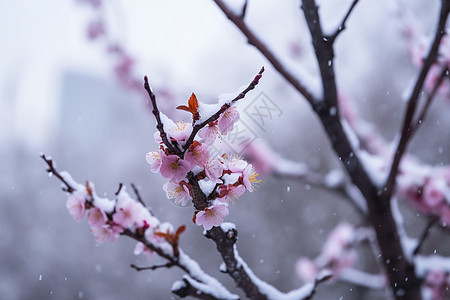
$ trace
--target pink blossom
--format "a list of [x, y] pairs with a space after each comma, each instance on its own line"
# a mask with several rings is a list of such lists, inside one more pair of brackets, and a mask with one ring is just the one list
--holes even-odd
[[243, 171], [242, 176], [242, 180], [244, 185], [247, 189], [248, 191], [252, 192], [254, 191], [254, 187], [257, 186], [256, 184], [261, 182], [261, 180], [256, 178], [258, 175], [251, 164], [250, 164], [246, 166], [246, 167]]
[[[169, 118], [163, 114], [161, 114], [161, 118], [164, 124], [164, 129], [170, 140], [179, 142], [187, 140], [187, 139], [190, 135], [192, 131], [192, 125], [191, 123], [181, 122], [174, 122]], [[161, 143], [162, 141], [159, 130], [155, 132], [154, 137], [156, 142]]]
[[72, 194], [69, 197], [66, 203], [66, 206], [70, 213], [76, 221], [81, 221], [84, 216], [85, 212], [85, 198], [84, 193], [77, 191]]
[[326, 259], [329, 260], [336, 259], [340, 259], [346, 250], [354, 240], [354, 230], [353, 226], [347, 223], [340, 223], [331, 231], [325, 244], [322, 252]]
[[206, 164], [209, 158], [209, 153], [205, 146], [197, 141], [194, 141], [192, 145], [189, 148], [185, 155], [184, 160], [191, 164], [192, 165], [196, 165], [202, 167]]
[[174, 199], [174, 203], [177, 205], [182, 204], [180, 205], [185, 206], [190, 199], [192, 199], [189, 192], [189, 189], [186, 182], [182, 181], [178, 183], [176, 183], [169, 181], [164, 184], [163, 187], [164, 190], [168, 199]]
[[105, 34], [104, 25], [102, 21], [92, 21], [88, 26], [88, 32], [87, 30], [88, 37], [90, 40], [94, 40], [101, 36]]
[[222, 180], [218, 179], [222, 176], [223, 172], [222, 165], [217, 159], [213, 159], [208, 161], [205, 166], [205, 173], [209, 180], [215, 183], [222, 183]]
[[299, 278], [305, 282], [313, 282], [316, 278], [319, 271], [318, 267], [317, 266], [313, 261], [308, 258], [304, 257], [302, 257], [296, 261], [296, 273]]
[[208, 145], [209, 145], [213, 144], [216, 139], [217, 135], [219, 134], [219, 130], [217, 126], [217, 121], [210, 123], [199, 131], [198, 135], [201, 139], [202, 137], [202, 142]]
[[246, 189], [243, 185], [240, 185], [236, 186], [232, 185], [224, 186], [226, 185], [221, 185], [219, 189], [219, 201], [223, 202], [228, 203], [232, 202], [235, 199], [239, 197], [244, 193]]
[[138, 203], [128, 196], [128, 194], [121, 192], [118, 197], [116, 207], [116, 211], [113, 216], [113, 221], [124, 228], [130, 228], [136, 224], [141, 221], [139, 218], [141, 215], [140, 209], [144, 207]]
[[135, 247], [133, 252], [134, 252], [135, 255], [145, 254], [147, 257], [150, 262], [153, 256], [153, 251], [146, 246], [142, 242], [138, 242]]
[[205, 230], [209, 230], [214, 226], [218, 226], [222, 224], [225, 216], [228, 215], [229, 211], [226, 204], [219, 204], [217, 205], [213, 205], [204, 209], [204, 210], [198, 212], [195, 217], [195, 223], [200, 226], [202, 224]]
[[99, 227], [104, 226], [108, 219], [104, 211], [97, 207], [94, 207], [94, 208], [90, 210], [87, 216], [89, 224], [93, 227]]
[[240, 115], [236, 107], [231, 107], [224, 111], [224, 113], [219, 117], [218, 122], [218, 126], [220, 130], [220, 132], [224, 135], [226, 135], [228, 131], [232, 131], [234, 127], [234, 125], [239, 119]]
[[154, 173], [158, 173], [160, 170], [162, 162], [161, 153], [163, 152], [160, 150], [152, 152], [148, 152], [146, 155], [146, 161], [150, 164], [151, 168], [151, 171]]
[[162, 155], [162, 164], [160, 169], [161, 175], [165, 178], [169, 178], [171, 181], [178, 182], [184, 179], [190, 170], [190, 164], [175, 155], [168, 155], [170, 156]]
[[441, 204], [445, 201], [444, 191], [445, 191], [446, 184], [444, 180], [442, 178], [441, 180], [437, 179], [432, 179], [428, 181], [427, 181], [423, 188], [423, 192], [422, 195], [424, 203], [425, 204], [430, 207], [433, 208]]
[[240, 157], [236, 155], [231, 155], [223, 154], [219, 159], [220, 161], [223, 165], [223, 169], [231, 171], [233, 173], [243, 172], [246, 167], [247, 167], [248, 163], [244, 160], [240, 159]]
[[97, 227], [97, 226], [91, 228], [92, 233], [93, 232], [96, 242], [100, 244], [107, 242], [113, 243], [118, 237], [121, 232], [123, 232], [123, 228], [117, 225], [113, 224], [105, 224], [105, 225]]

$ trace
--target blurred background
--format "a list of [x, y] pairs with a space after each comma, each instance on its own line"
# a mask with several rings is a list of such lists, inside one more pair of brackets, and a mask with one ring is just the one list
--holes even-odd
[[[93, 181], [99, 195], [113, 196], [120, 183], [138, 185], [144, 199], [161, 221], [170, 221], [176, 226], [188, 224], [180, 242], [185, 252], [197, 260], [203, 268], [233, 290], [235, 284], [217, 269], [221, 261], [212, 243], [201, 235], [202, 229], [191, 222], [193, 209], [176, 207], [166, 199], [161, 176], [151, 173], [144, 156], [156, 146], [153, 138], [155, 123], [141, 85], [143, 76], [148, 74], [162, 111], [178, 120], [190, 118], [188, 114], [172, 110], [185, 102], [193, 91], [201, 102], [214, 103], [220, 94], [234, 92], [247, 85], [262, 66], [267, 67], [262, 80], [240, 105], [243, 122], [255, 140], [263, 140], [282, 156], [293, 161], [306, 163], [313, 171], [324, 173], [339, 166], [319, 123], [304, 99], [288, 85], [211, 1], [76, 0], [12, 1], [0, 0], [0, 299], [171, 299], [170, 286], [183, 275], [176, 269], [140, 272], [130, 269], [129, 264], [148, 265], [146, 258], [133, 256], [134, 242], [123, 237], [113, 244], [96, 245], [86, 221], [76, 224], [65, 208], [66, 195], [61, 190], [57, 179], [48, 177], [40, 153], [52, 156], [59, 170], [68, 170], [78, 182]], [[239, 232], [238, 245], [241, 255], [261, 278], [286, 292], [303, 284], [295, 274], [294, 262], [301, 256], [316, 257], [329, 231], [342, 220], [357, 224], [362, 221], [355, 209], [338, 194], [314, 187], [296, 178], [281, 178], [262, 173], [260, 186], [255, 192], [244, 194], [231, 208], [227, 221], [235, 222]], [[402, 2], [361, 0], [336, 44], [336, 74], [340, 91], [354, 101], [364, 119], [375, 123], [381, 135], [390, 141], [394, 138], [402, 117], [402, 94], [417, 71], [408, 57], [408, 44], [402, 34], [401, 11], [407, 11], [418, 20], [417, 27], [426, 34], [433, 32], [439, 1], [408, 1]], [[298, 1], [249, 1], [245, 21], [282, 59], [292, 72], [307, 75], [317, 81], [318, 75], [310, 38]], [[427, 122], [414, 141], [411, 149], [424, 163], [449, 164], [449, 123], [442, 113], [450, 104], [436, 100]], [[351, 284], [335, 281], [319, 287], [316, 299], [386, 299], [386, 292], [368, 290]], [[341, 20], [352, 1], [319, 1], [324, 28], [331, 31]], [[261, 94], [278, 108], [277, 112], [260, 127], [245, 111]], [[361, 249], [358, 268], [376, 274], [377, 267], [369, 249]], [[412, 233], [421, 231], [424, 222], [413, 213], [409, 213], [408, 228]], [[239, 8], [244, 1], [229, 1], [232, 8]], [[431, 244], [440, 238], [431, 236]]]

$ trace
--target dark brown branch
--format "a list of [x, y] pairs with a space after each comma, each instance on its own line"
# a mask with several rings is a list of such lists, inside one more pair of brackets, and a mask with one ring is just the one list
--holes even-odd
[[438, 217], [431, 217], [428, 222], [426, 226], [419, 239], [419, 241], [416, 247], [413, 252], [413, 255], [417, 255], [419, 252], [421, 247], [431, 231], [431, 229], [436, 223], [439, 219]]
[[[307, 23], [310, 30], [323, 84], [324, 99], [314, 104], [314, 109], [320, 118], [335, 151], [344, 165], [352, 181], [360, 190], [366, 201], [368, 209], [368, 219], [376, 232], [377, 240], [382, 256], [382, 261], [388, 276], [391, 289], [396, 299], [405, 299], [412, 300], [421, 298], [419, 281], [414, 272], [414, 266], [409, 264], [404, 258], [405, 257], [390, 204], [390, 197], [380, 199], [377, 187], [372, 182], [352, 148], [342, 126], [337, 105], [337, 93], [333, 63], [334, 55], [332, 42], [323, 35], [317, 6], [314, 0], [302, 0], [302, 6]], [[330, 108], [334, 108], [337, 113], [333, 116], [330, 112]], [[408, 277], [408, 281], [403, 280]]]
[[413, 121], [420, 94], [427, 76], [432, 65], [437, 59], [439, 47], [442, 39], [445, 33], [445, 24], [450, 11], [450, 1], [446, 0], [442, 0], [440, 15], [435, 34], [431, 47], [424, 62], [409, 99], [403, 122], [400, 140], [394, 155], [393, 162], [391, 166], [388, 178], [384, 186], [383, 195], [384, 199], [389, 199], [392, 195], [394, 190], [396, 178], [401, 160], [414, 131], [412, 129], [415, 125]]
[[60, 174], [55, 168], [53, 162], [53, 160], [51, 159], [46, 158], [45, 154], [41, 154], [40, 157], [47, 163], [48, 167], [46, 171], [47, 171], [49, 175], [53, 175], [57, 177], [66, 187], [67, 188], [63, 188], [63, 191], [65, 191], [69, 193], [73, 193], [75, 190], [75, 188], [70, 185]]
[[119, 185], [118, 189], [115, 194], [116, 196], [119, 195], [119, 194], [123, 187], [123, 184], [121, 183], [119, 183]]
[[443, 69], [433, 89], [428, 95], [425, 103], [422, 109], [417, 118], [413, 123], [411, 130], [412, 131], [411, 135], [414, 135], [416, 130], [418, 129], [423, 122], [426, 116], [428, 110], [432, 102], [435, 97], [438, 90], [444, 79], [449, 76], [449, 70], [450, 69], [447, 68]]
[[258, 288], [253, 282], [245, 270], [242, 265], [240, 265], [236, 259], [234, 251], [234, 245], [237, 240], [237, 231], [234, 229], [225, 232], [219, 227], [214, 227], [207, 231], [206, 237], [211, 239], [215, 242], [217, 249], [221, 256], [226, 266], [226, 271], [233, 279], [239, 288], [241, 288], [249, 299], [258, 300], [267, 299], [267, 296], [261, 293]]
[[153, 107], [152, 112], [157, 122], [157, 128], [160, 133], [161, 138], [164, 144], [172, 154], [175, 154], [180, 156], [182, 154], [180, 149], [176, 147], [169, 141], [166, 133], [164, 129], [164, 125], [161, 120], [160, 113], [160, 112], [157, 106], [155, 94], [152, 91], [149, 84], [147, 76], [144, 76], [144, 87], [148, 94], [150, 98]]
[[248, 0], [245, 0], [244, 5], [243, 5], [240, 17], [243, 20], [244, 19], [246, 14], [248, 2]]
[[251, 83], [247, 87], [247, 88], [240, 93], [233, 99], [229, 102], [224, 104], [217, 112], [201, 123], [194, 126], [191, 134], [185, 144], [183, 148], [186, 151], [192, 144], [198, 131], [204, 127], [208, 124], [217, 120], [223, 112], [236, 102], [244, 98], [248, 92], [254, 89], [259, 82], [265, 69], [262, 67]]
[[341, 23], [336, 30], [329, 38], [331, 43], [334, 43], [336, 39], [340, 33], [345, 30], [346, 26], [346, 22], [359, 0], [354, 0], [347, 13]]
[[[131, 182], [131, 186], [137, 198], [138, 202], [139, 202], [145, 207], [147, 207], [142, 198], [137, 187], [132, 183]], [[153, 213], [152, 214], [153, 216]]]
[[166, 264], [160, 265], [155, 265], [147, 267], [139, 267], [134, 264], [130, 264], [130, 267], [136, 270], [137, 271], [152, 270], [156, 270], [162, 268], [170, 268], [176, 265], [174, 262], [167, 262]]
[[263, 41], [259, 39], [247, 25], [244, 20], [237, 15], [233, 13], [229, 7], [221, 0], [213, 0], [227, 17], [231, 21], [235, 24], [246, 37], [249, 44], [257, 48], [261, 54], [265, 56], [266, 58], [279, 73], [299, 92], [305, 97], [308, 102], [313, 103], [315, 100], [314, 96], [310, 93], [306, 87], [282, 64], [280, 59], [276, 57], [274, 53], [265, 45]]

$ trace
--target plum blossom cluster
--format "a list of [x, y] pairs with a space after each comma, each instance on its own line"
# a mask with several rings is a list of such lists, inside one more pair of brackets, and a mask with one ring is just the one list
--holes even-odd
[[450, 277], [449, 273], [442, 270], [434, 269], [436, 270], [430, 270], [426, 275], [424, 282], [424, 290], [425, 298], [428, 299], [433, 300], [448, 299], [449, 296]]
[[343, 222], [337, 225], [330, 233], [323, 247], [320, 255], [313, 260], [306, 257], [299, 258], [296, 264], [296, 272], [299, 278], [305, 282], [313, 282], [322, 270], [330, 270], [334, 277], [338, 277], [341, 272], [354, 264], [357, 259], [357, 254], [354, 248], [354, 245], [357, 241], [357, 236], [355, 228], [348, 223]]
[[398, 195], [407, 199], [412, 203], [415, 208], [426, 215], [438, 217], [443, 225], [450, 224], [450, 171], [449, 167], [433, 168], [410, 163], [406, 163], [402, 165], [402, 173], [398, 180]]
[[122, 186], [115, 199], [102, 198], [96, 195], [94, 188], [92, 183], [88, 182], [84, 185], [79, 184], [74, 181], [69, 174], [65, 172], [61, 172], [62, 176], [74, 189], [67, 199], [66, 206], [69, 212], [76, 221], [81, 221], [86, 215], [96, 242], [100, 244], [107, 242], [112, 243], [116, 241], [120, 234], [130, 234], [136, 237], [140, 240], [135, 247], [134, 252], [136, 255], [143, 254], [150, 260], [153, 255], [153, 250], [148, 247], [148, 245], [155, 245], [161, 248], [166, 246], [167, 242], [171, 243], [167, 238], [175, 235], [175, 231], [173, 225], [169, 223], [162, 223], [141, 203], [132, 198], [126, 191], [125, 187]]
[[[176, 108], [192, 113], [193, 122], [174, 122], [162, 113], [160, 114], [164, 130], [158, 130], [154, 136], [156, 141], [159, 145], [156, 151], [147, 153], [146, 159], [150, 166], [152, 172], [159, 173], [168, 180], [163, 186], [168, 199], [172, 200], [177, 205], [185, 206], [192, 201], [198, 210], [194, 216], [194, 222], [208, 230], [215, 226], [219, 226], [229, 212], [228, 205], [241, 195], [247, 190], [252, 192], [259, 181], [252, 165], [237, 156], [224, 153], [220, 156], [214, 157], [210, 155], [208, 148], [219, 138], [225, 135], [234, 128], [234, 124], [239, 120], [239, 112], [235, 106], [223, 105], [219, 106], [223, 111], [210, 121], [211, 117], [202, 123], [201, 115], [205, 114], [209, 116], [217, 106], [211, 106], [199, 102], [193, 93], [188, 102], [188, 106], [180, 106]], [[194, 183], [206, 197], [206, 203], [196, 205]], [[176, 150], [171, 150], [161, 137], [165, 134], [169, 143]], [[193, 129], [200, 124], [204, 124], [197, 134]]]

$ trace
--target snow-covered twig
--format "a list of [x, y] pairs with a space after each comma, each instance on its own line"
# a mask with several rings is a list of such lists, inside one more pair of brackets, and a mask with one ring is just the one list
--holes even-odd
[[206, 237], [212, 239], [215, 243], [218, 251], [221, 255], [224, 262], [224, 267], [222, 271], [229, 274], [237, 284], [237, 286], [243, 290], [248, 298], [253, 299], [291, 300], [310, 299], [315, 292], [318, 284], [328, 279], [328, 274], [318, 277], [314, 284], [308, 284], [287, 293], [283, 293], [271, 285], [259, 279], [245, 262], [239, 255], [236, 245], [237, 237], [237, 231], [233, 223], [224, 223], [219, 227], [214, 227], [210, 230], [206, 231]]
[[[146, 269], [151, 270], [162, 268], [169, 268], [175, 266], [187, 273], [191, 284], [195, 281], [197, 285], [193, 286], [197, 294], [188, 294], [201, 299], [238, 299], [239, 297], [229, 292], [222, 284], [202, 270], [199, 265], [179, 248], [178, 241], [179, 235], [185, 230], [180, 228], [174, 233], [169, 232], [171, 225], [166, 225], [165, 233], [155, 216], [150, 216], [145, 206], [140, 202], [136, 201], [137, 206], [130, 207], [133, 202], [128, 202], [119, 209], [114, 206], [119, 206], [124, 197], [133, 201], [121, 187], [117, 201], [100, 198], [96, 195], [92, 184], [87, 181], [86, 186], [77, 183], [67, 172], [61, 173], [55, 169], [53, 161], [42, 154], [41, 156], [48, 166], [47, 172], [57, 177], [65, 185], [62, 189], [70, 194], [76, 194], [82, 198], [67, 203], [69, 210], [78, 221], [84, 216], [85, 210], [91, 210], [88, 215], [88, 220], [92, 227], [93, 232], [98, 242], [108, 241], [113, 242], [119, 234], [133, 239], [144, 245], [138, 253], [153, 252], [168, 261], [166, 264], [143, 268], [132, 265], [130, 266], [139, 271]], [[141, 225], [131, 225], [128, 218], [143, 220]], [[117, 216], [124, 210], [121, 221]], [[97, 227], [100, 219], [105, 224]]]

